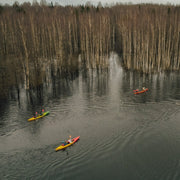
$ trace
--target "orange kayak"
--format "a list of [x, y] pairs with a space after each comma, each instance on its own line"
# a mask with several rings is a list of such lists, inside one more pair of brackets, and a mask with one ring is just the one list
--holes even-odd
[[148, 88], [145, 89], [140, 91], [133, 90], [135, 91], [134, 94], [140, 94], [145, 92], [148, 91]]

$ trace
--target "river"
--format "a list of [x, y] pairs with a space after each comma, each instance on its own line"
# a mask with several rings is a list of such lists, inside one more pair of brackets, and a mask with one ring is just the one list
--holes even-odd
[[[180, 174], [180, 73], [176, 72], [170, 72], [145, 75], [137, 72], [127, 71], [122, 68], [117, 62], [117, 55], [112, 55], [109, 60], [111, 69], [107, 72], [98, 73], [91, 71], [88, 73], [80, 73], [78, 77], [73, 80], [56, 80], [55, 82], [43, 87], [40, 92], [35, 91], [31, 100], [25, 90], [21, 89], [19, 100], [11, 95], [8, 100], [0, 100], [0, 111], [1, 115], [0, 124], [0, 179], [34, 179], [83, 180], [121, 180], [180, 180]], [[69, 135], [73, 137], [80, 136], [80, 140], [72, 146], [63, 151], [55, 152], [55, 148], [61, 144], [61, 141], [68, 139]], [[51, 113], [47, 116], [38, 120], [30, 122], [26, 121], [37, 111], [39, 111], [43, 108]], [[137, 95], [133, 95], [133, 89], [140, 88], [144, 86], [150, 90], [145, 93]]]

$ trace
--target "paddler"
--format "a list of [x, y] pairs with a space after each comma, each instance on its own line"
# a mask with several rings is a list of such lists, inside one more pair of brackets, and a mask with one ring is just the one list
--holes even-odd
[[71, 135], [70, 137], [69, 135], [68, 143], [72, 143]]
[[44, 114], [44, 110], [43, 108], [40, 115], [43, 115]]

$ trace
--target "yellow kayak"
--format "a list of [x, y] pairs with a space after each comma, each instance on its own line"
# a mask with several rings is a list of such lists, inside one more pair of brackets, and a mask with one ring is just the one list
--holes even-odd
[[66, 148], [72, 145], [79, 140], [80, 136], [77, 137], [72, 139], [72, 143], [68, 143], [67, 145], [62, 144], [55, 149], [55, 151], [58, 151]]
[[33, 118], [28, 119], [28, 121], [32, 121], [43, 117], [49, 114], [51, 112], [48, 111], [46, 112], [43, 113], [43, 114], [36, 117], [31, 117]]

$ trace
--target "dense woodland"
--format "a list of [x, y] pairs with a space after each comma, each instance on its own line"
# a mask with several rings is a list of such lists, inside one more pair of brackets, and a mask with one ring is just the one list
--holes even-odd
[[[64, 6], [49, 4], [51, 5], [40, 4], [36, 3], [25, 3], [21, 5], [15, 2], [13, 6], [0, 6], [0, 66], [1, 70], [0, 79], [2, 85], [5, 78], [11, 72], [9, 79], [16, 83], [21, 79], [25, 82], [26, 90], [43, 82], [43, 74], [47, 69], [47, 67], [51, 67], [53, 73], [66, 74], [76, 73], [81, 69], [108, 69], [108, 57], [110, 52], [114, 51], [118, 53], [120, 57], [123, 66], [128, 69], [141, 71], [146, 73], [165, 70], [180, 70], [180, 6], [143, 4], [139, 5], [125, 5], [119, 4], [109, 7], [103, 7], [100, 3], [97, 7], [88, 4], [81, 6]], [[7, 65], [12, 68], [9, 73], [5, 67]], [[19, 73], [23, 73], [23, 78]]]

